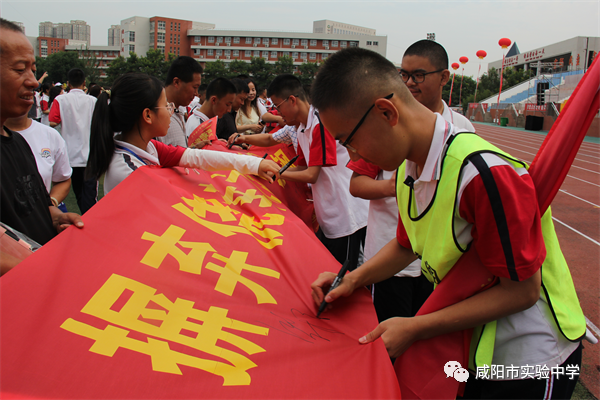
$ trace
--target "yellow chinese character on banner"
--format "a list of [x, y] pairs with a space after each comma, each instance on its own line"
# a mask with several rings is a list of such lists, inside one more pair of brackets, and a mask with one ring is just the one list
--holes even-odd
[[[238, 234], [244, 234], [252, 236], [259, 243], [264, 247], [270, 249], [282, 244], [283, 240], [279, 238], [283, 236], [280, 232], [265, 226], [271, 226], [282, 225], [284, 221], [284, 215], [266, 213], [259, 221], [255, 221], [254, 217], [232, 210], [229, 206], [221, 204], [215, 199], [205, 199], [194, 195], [193, 199], [181, 198], [191, 209], [182, 203], [174, 204], [173, 208], [185, 215], [194, 221], [222, 236], [229, 237]], [[218, 215], [221, 221], [226, 223], [213, 222], [206, 219], [207, 212]], [[239, 222], [235, 216], [241, 214]], [[235, 224], [227, 224], [230, 222]]]
[[[156, 289], [125, 277], [113, 274], [83, 308], [82, 312], [93, 316], [112, 324], [100, 329], [70, 318], [61, 325], [63, 329], [95, 340], [89, 351], [99, 354], [112, 357], [120, 347], [151, 356], [152, 369], [156, 371], [181, 375], [180, 365], [196, 368], [223, 377], [223, 386], [250, 385], [251, 379], [247, 371], [257, 366], [244, 355], [217, 345], [217, 341], [226, 342], [249, 355], [264, 352], [263, 348], [246, 339], [231, 333], [231, 330], [267, 336], [269, 329], [236, 320], [227, 317], [228, 310], [217, 307], [211, 307], [206, 311], [194, 308], [194, 302], [178, 298], [172, 303], [164, 294], [156, 294]], [[191, 350], [189, 354], [171, 349], [169, 342], [185, 346]], [[144, 342], [127, 336], [131, 330], [148, 336]], [[228, 362], [223, 362], [198, 357], [192, 354], [199, 351]], [[127, 294], [131, 296], [117, 311], [116, 302]], [[152, 308], [147, 307], [153, 302]]]
[[[215, 249], [209, 243], [181, 241], [186, 230], [172, 225], [160, 236], [148, 232], [143, 232], [142, 239], [153, 243], [142, 259], [141, 263], [158, 269], [168, 255], [173, 256], [178, 263], [181, 271], [200, 275], [205, 257], [209, 252], [213, 253], [212, 258], [224, 262], [224, 267], [210, 262], [205, 267], [221, 275], [214, 289], [231, 297], [238, 282], [248, 288], [255, 294], [258, 303], [277, 303], [271, 294], [260, 285], [241, 275], [244, 270], [279, 279], [280, 273], [268, 268], [246, 264], [248, 253], [233, 250], [229, 258], [216, 253]], [[192, 250], [187, 254], [176, 245]]]

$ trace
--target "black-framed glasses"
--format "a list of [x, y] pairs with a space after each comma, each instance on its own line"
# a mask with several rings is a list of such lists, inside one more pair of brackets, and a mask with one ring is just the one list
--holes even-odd
[[445, 70], [443, 69], [439, 69], [439, 70], [428, 72], [415, 72], [411, 74], [403, 70], [400, 71], [400, 75], [404, 83], [406, 83], [412, 78], [414, 83], [420, 83], [424, 82], [425, 78], [425, 76], [431, 74], [441, 72]]
[[[356, 149], [349, 145], [349, 143], [356, 132], [361, 126], [368, 115], [375, 105], [375, 102], [367, 111], [364, 115], [360, 120], [354, 129], [353, 129], [344, 142], [343, 143], [340, 139], [339, 142], [340, 144], [351, 151], [355, 153], [356, 153]], [[384, 98], [388, 100], [392, 98], [393, 97], [393, 93], [392, 93], [388, 95], [384, 97]]]
[[[287, 101], [289, 100], [289, 98], [293, 95], [288, 96], [285, 100], [284, 100], [277, 105], [274, 105], [275, 110], [276, 110], [280, 111], [279, 110], [278, 108]], [[298, 97], [298, 95], [294, 95], [292, 96]]]

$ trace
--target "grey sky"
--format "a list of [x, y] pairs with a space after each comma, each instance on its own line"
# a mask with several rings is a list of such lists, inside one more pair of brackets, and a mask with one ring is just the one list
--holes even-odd
[[394, 62], [400, 62], [404, 51], [410, 44], [425, 37], [428, 32], [436, 32], [436, 40], [447, 49], [451, 63], [458, 62], [459, 57], [466, 56], [470, 59], [465, 68], [465, 75], [476, 76], [480, 60], [474, 54], [479, 50], [486, 50], [488, 55], [481, 65], [482, 72], [487, 69], [487, 63], [502, 58], [502, 50], [498, 44], [500, 38], [507, 37], [516, 42], [522, 52], [578, 36], [600, 36], [600, 4], [599, 0], [583, 1], [539, 1], [531, 0], [509, 1], [484, 0], [474, 1], [291, 1], [286, 0], [268, 1], [156, 1], [146, 0], [100, 1], [84, 0], [59, 2], [58, 1], [0, 1], [0, 11], [3, 18], [24, 23], [27, 36], [37, 36], [39, 23], [44, 21], [65, 22], [76, 19], [85, 20], [92, 28], [92, 45], [107, 45], [107, 28], [126, 18], [137, 15], [146, 17], [161, 16], [216, 24], [217, 29], [302, 31], [311, 33], [313, 21], [327, 19], [376, 29], [378, 35], [388, 35], [387, 57]]

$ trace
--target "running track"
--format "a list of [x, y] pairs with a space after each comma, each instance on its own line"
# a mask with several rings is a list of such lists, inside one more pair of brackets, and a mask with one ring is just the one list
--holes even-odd
[[[588, 328], [596, 337], [600, 338], [600, 257], [600, 145], [591, 140], [583, 142], [565, 180], [551, 205], [555, 228], [565, 257], [568, 262], [582, 308], [588, 322]], [[486, 140], [512, 155], [530, 164], [546, 136], [546, 132], [540, 133], [514, 128], [506, 128], [488, 124], [474, 123], [477, 133]], [[596, 398], [600, 398], [600, 343], [594, 345], [584, 340], [583, 360], [580, 381]]]

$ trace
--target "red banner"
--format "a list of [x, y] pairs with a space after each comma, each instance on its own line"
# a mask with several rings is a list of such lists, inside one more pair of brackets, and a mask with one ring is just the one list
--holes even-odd
[[141, 167], [84, 215], [85, 228], [66, 230], [0, 279], [1, 311], [1, 398], [234, 398], [239, 399], [302, 398], [400, 398], [397, 380], [382, 341], [360, 346], [357, 339], [377, 323], [369, 291], [361, 290], [318, 320], [309, 285], [322, 270], [339, 270], [339, 265], [310, 230], [275, 193], [292, 189], [290, 183], [280, 182], [270, 185], [260, 178], [232, 172], [210, 173], [181, 168]]
[[189, 135], [188, 140], [188, 147], [194, 148], [198, 144], [203, 141], [213, 140], [217, 140], [216, 134], [218, 117], [214, 117], [202, 123]]

